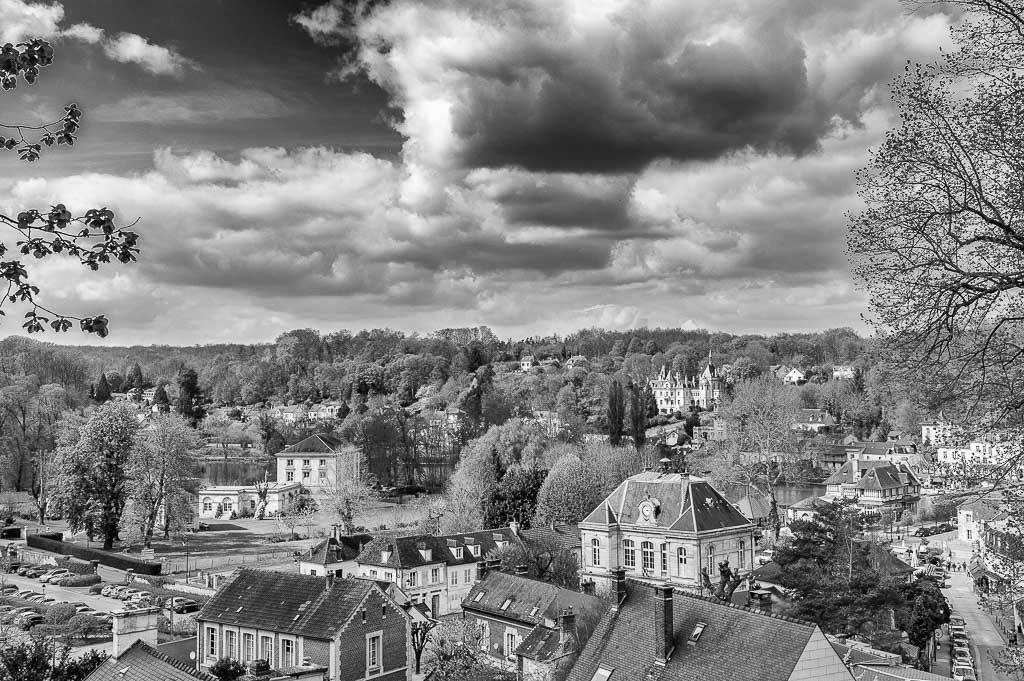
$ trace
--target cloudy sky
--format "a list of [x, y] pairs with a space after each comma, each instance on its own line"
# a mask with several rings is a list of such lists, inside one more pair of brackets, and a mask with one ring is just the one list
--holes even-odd
[[[76, 0], [59, 3], [0, 0], [0, 43], [35, 36], [51, 39], [58, 53], [35, 87], [0, 93], [0, 122], [45, 123], [72, 100], [85, 110], [84, 126], [75, 148], [56, 147], [31, 166], [0, 153], [0, 210], [7, 214], [63, 201], [72, 211], [108, 205], [126, 222], [139, 218], [142, 252], [139, 263], [94, 275], [62, 262], [35, 266], [49, 306], [81, 315], [107, 313], [113, 330], [107, 344], [266, 341], [291, 328], [350, 329], [384, 326], [412, 331], [483, 323], [508, 336], [571, 331], [580, 327], [695, 326], [732, 331], [772, 332], [858, 325], [865, 305], [845, 263], [845, 213], [858, 207], [853, 176], [893, 122], [887, 83], [909, 60], [931, 60], [948, 45], [949, 15], [908, 10], [896, 0], [487, 0], [395, 0], [373, 3], [265, 0]], [[71, 334], [47, 340], [97, 342]]]

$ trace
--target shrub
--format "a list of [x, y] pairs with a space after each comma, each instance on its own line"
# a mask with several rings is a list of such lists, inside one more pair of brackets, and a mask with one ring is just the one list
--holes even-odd
[[57, 603], [48, 607], [44, 616], [46, 623], [54, 625], [62, 625], [66, 624], [76, 615], [76, 611], [74, 607], [65, 603]]
[[90, 586], [88, 590], [89, 594], [99, 594], [106, 585], [105, 583], [100, 582]]
[[162, 567], [160, 563], [150, 562], [124, 555], [112, 553], [96, 549], [69, 544], [63, 542], [61, 533], [30, 535], [26, 541], [28, 546], [63, 555], [70, 555], [86, 561], [95, 560], [104, 565], [124, 570], [131, 569], [139, 574], [154, 575], [159, 574]]
[[107, 629], [107, 625], [96, 617], [89, 614], [75, 614], [67, 623], [69, 634], [74, 637], [86, 638], [106, 633]]
[[214, 664], [210, 666], [209, 672], [215, 676], [221, 681], [234, 681], [245, 674], [245, 669], [239, 661], [228, 658], [222, 658], [217, 660]]
[[66, 587], [74, 587], [91, 586], [99, 584], [102, 582], [102, 578], [97, 574], [77, 574], [60, 579], [59, 585]]

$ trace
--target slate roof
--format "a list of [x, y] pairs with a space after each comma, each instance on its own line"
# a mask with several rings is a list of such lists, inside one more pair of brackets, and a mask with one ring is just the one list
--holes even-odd
[[968, 511], [972, 512], [976, 522], [982, 520], [990, 520], [995, 518], [1000, 515], [1001, 511], [999, 497], [987, 496], [963, 503], [958, 507], [957, 511]]
[[322, 453], [326, 454], [337, 453], [346, 448], [345, 443], [340, 439], [331, 435], [325, 434], [314, 434], [286, 448], [275, 456], [303, 454], [306, 453]]
[[[571, 608], [576, 615], [577, 629], [585, 628], [588, 634], [611, 604], [600, 598], [525, 577], [492, 570], [481, 580], [475, 584], [462, 602], [463, 610], [515, 620], [527, 626], [543, 624], [545, 619], [557, 621], [558, 616], [564, 609]], [[502, 609], [507, 600], [509, 605]]]
[[900, 478], [900, 470], [894, 465], [890, 464], [886, 466], [869, 467], [856, 484], [856, 489], [861, 490], [884, 490], [901, 488], [904, 484]]
[[737, 501], [735, 505], [745, 517], [751, 520], [759, 518], [768, 518], [771, 508], [770, 500], [759, 494], [747, 494]]
[[305, 562], [314, 563], [318, 565], [325, 565], [353, 560], [358, 556], [363, 546], [373, 540], [373, 536], [368, 534], [358, 534], [338, 537], [330, 537], [311, 548], [308, 555], [301, 560]]
[[819, 409], [800, 409], [794, 422], [800, 424], [833, 426], [836, 424], [834, 418], [827, 411]]
[[[673, 635], [674, 651], [665, 665], [655, 665], [656, 622], [654, 586], [627, 579], [627, 597], [616, 612], [608, 612], [594, 630], [567, 681], [591, 681], [599, 666], [614, 669], [612, 681], [654, 678], [661, 681], [787, 681], [817, 628], [815, 624], [723, 603], [675, 590], [673, 596]], [[699, 621], [706, 625], [698, 641], [692, 644], [687, 642]]]
[[229, 625], [250, 627], [325, 640], [333, 639], [369, 593], [378, 588], [372, 580], [355, 578], [335, 579], [332, 587], [327, 588], [327, 578], [247, 568], [242, 568], [236, 571], [231, 582], [220, 588], [196, 616], [197, 620], [211, 621]]
[[532, 527], [527, 529], [520, 530], [520, 536], [524, 541], [542, 548], [562, 551], [567, 550], [581, 550], [581, 533], [578, 525], [574, 524], [557, 523]]
[[[498, 541], [517, 543], [521, 541], [509, 527], [439, 536], [425, 535], [415, 535], [403, 537], [378, 537], [365, 545], [356, 559], [357, 563], [405, 569], [441, 563], [449, 565], [474, 564], [482, 560], [489, 554], [498, 548]], [[425, 559], [419, 550], [421, 546], [430, 550], [430, 560]], [[469, 546], [474, 544], [479, 546], [479, 555], [474, 555]], [[457, 558], [455, 550], [458, 546], [462, 548], [462, 558]], [[390, 551], [387, 560], [381, 560], [382, 551]]]
[[949, 681], [950, 677], [940, 675], [925, 671], [907, 667], [887, 667], [857, 666], [852, 671], [856, 681]]
[[587, 523], [609, 524], [615, 522], [622, 524], [636, 524], [640, 519], [639, 504], [646, 499], [656, 499], [661, 507], [656, 521], [659, 526], [669, 526], [672, 530], [684, 532], [704, 532], [733, 527], [750, 526], [749, 522], [738, 509], [704, 479], [686, 474], [646, 471], [627, 478], [582, 522]]
[[792, 504], [787, 508], [794, 510], [801, 510], [808, 509], [813, 510], [830, 506], [832, 502], [826, 500], [821, 497], [815, 496], [811, 496], [802, 499]]
[[194, 666], [187, 665], [161, 653], [151, 646], [140, 640], [135, 642], [117, 659], [109, 658], [86, 677], [87, 681], [218, 681], [213, 675], [196, 670]]
[[882, 654], [875, 654], [869, 649], [854, 645], [849, 645], [839, 641], [829, 638], [829, 642], [840, 658], [850, 666], [860, 664], [878, 665], [881, 666], [895, 665], [896, 661], [892, 657], [888, 657]]

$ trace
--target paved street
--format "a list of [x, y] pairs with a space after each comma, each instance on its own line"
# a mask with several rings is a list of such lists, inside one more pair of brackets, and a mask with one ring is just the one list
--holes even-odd
[[992, 657], [997, 654], [1004, 648], [1005, 644], [1000, 633], [996, 628], [987, 612], [978, 605], [976, 596], [971, 587], [970, 579], [966, 572], [952, 572], [949, 579], [950, 588], [943, 590], [953, 610], [962, 615], [966, 622], [972, 649], [975, 659], [979, 681], [1009, 681], [1010, 677], [996, 671], [992, 664]]

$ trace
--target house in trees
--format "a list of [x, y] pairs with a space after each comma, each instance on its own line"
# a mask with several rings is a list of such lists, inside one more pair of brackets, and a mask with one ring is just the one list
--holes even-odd
[[719, 403], [724, 387], [724, 377], [709, 360], [704, 370], [699, 376], [685, 376], [672, 370], [667, 366], [663, 366], [657, 378], [651, 380], [650, 385], [660, 414], [671, 414], [677, 411], [684, 413], [695, 407], [705, 410], [714, 410]]
[[962, 429], [957, 426], [945, 417], [944, 413], [940, 411], [934, 420], [921, 424], [921, 440], [923, 445], [942, 446], [946, 446], [955, 444], [962, 439]]
[[832, 369], [832, 376], [833, 380], [852, 380], [856, 378], [857, 371], [855, 367], [850, 365], [835, 365]]
[[307, 418], [312, 421], [326, 421], [338, 418], [339, 411], [341, 407], [339, 404], [331, 403], [321, 403], [323, 404], [314, 405], [308, 409]]
[[611, 588], [613, 606], [602, 618], [584, 647], [567, 681], [628, 681], [652, 678], [668, 681], [854, 681], [854, 677], [816, 624], [741, 607], [687, 593], [666, 583], [654, 584], [622, 578], [621, 572]]
[[315, 496], [327, 493], [341, 481], [347, 479], [358, 479], [361, 474], [360, 466], [361, 456], [359, 451], [354, 445], [348, 444], [333, 436], [325, 434], [316, 434], [288, 447], [275, 455], [277, 466], [277, 481], [289, 483], [299, 483]]
[[530, 370], [538, 364], [535, 358], [532, 354], [528, 354], [521, 357], [519, 361], [519, 365], [520, 371], [526, 372]]
[[796, 414], [792, 427], [795, 430], [818, 433], [829, 433], [836, 425], [836, 421], [827, 411], [820, 409], [799, 409]]
[[590, 364], [589, 360], [585, 356], [579, 355], [573, 355], [566, 360], [565, 365], [566, 369], [585, 368], [589, 368]]
[[279, 406], [272, 409], [271, 414], [273, 417], [286, 423], [297, 423], [306, 420], [308, 417], [309, 409], [304, 405], [288, 405], [286, 406]]
[[621, 566], [632, 576], [665, 581], [690, 586], [701, 586], [703, 570], [715, 580], [719, 563], [727, 560], [730, 566], [743, 574], [753, 567], [756, 527], [732, 504], [706, 480], [684, 473], [645, 471], [626, 479], [579, 524], [583, 551], [581, 582], [592, 581], [597, 592], [608, 593], [613, 579], [613, 570]]
[[278, 676], [318, 667], [326, 681], [344, 681], [369, 678], [397, 681], [410, 678], [411, 642], [411, 615], [373, 581], [356, 578], [317, 577], [243, 568], [209, 600], [196, 617], [198, 633], [196, 657], [198, 668], [209, 668], [218, 658], [228, 657], [247, 664], [262, 659]]
[[463, 618], [475, 625], [480, 635], [479, 646], [497, 665], [516, 668], [523, 678], [533, 681], [560, 681], [565, 678], [594, 628], [610, 605], [603, 599], [518, 575], [492, 571], [474, 585], [462, 603]]
[[462, 602], [476, 581], [487, 572], [488, 555], [521, 541], [513, 528], [495, 529], [441, 536], [419, 535], [403, 537], [379, 537], [364, 546], [356, 560], [360, 576], [395, 583], [406, 593], [414, 604], [425, 604], [433, 617], [460, 612]]
[[903, 512], [915, 513], [920, 499], [921, 482], [909, 467], [904, 464], [895, 464], [885, 461], [849, 460], [826, 480], [826, 500], [843, 499], [854, 500], [859, 508], [865, 511], [884, 512], [892, 512], [897, 520], [902, 516]]
[[782, 378], [783, 382], [789, 385], [801, 385], [807, 381], [806, 374], [798, 368], [792, 367]]

